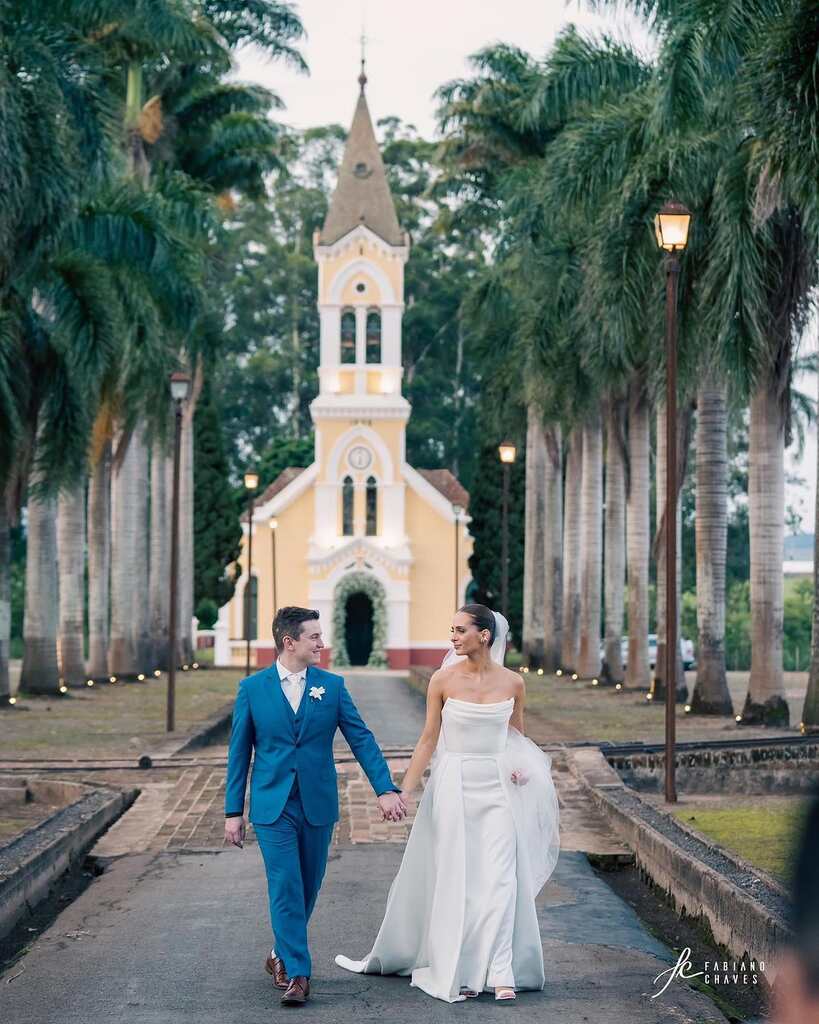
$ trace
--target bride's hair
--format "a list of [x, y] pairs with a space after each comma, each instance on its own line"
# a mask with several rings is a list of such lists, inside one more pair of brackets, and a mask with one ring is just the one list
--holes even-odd
[[460, 612], [470, 615], [479, 631], [484, 629], [488, 629], [490, 633], [490, 638], [489, 643], [492, 644], [495, 638], [496, 628], [496, 619], [491, 609], [484, 605], [480, 604], [466, 604], [459, 609]]

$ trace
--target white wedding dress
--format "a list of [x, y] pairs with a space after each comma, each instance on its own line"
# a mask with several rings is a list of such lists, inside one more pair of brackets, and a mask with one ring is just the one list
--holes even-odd
[[[390, 889], [384, 918], [371, 951], [361, 961], [338, 955], [335, 963], [351, 972], [411, 975], [412, 985], [441, 1000], [462, 1001], [461, 988], [481, 991], [501, 985], [522, 989], [542, 989], [545, 976], [535, 897], [556, 865], [559, 847], [557, 799], [551, 777], [551, 758], [509, 725], [515, 700], [481, 704], [448, 698], [443, 705], [440, 738], [399, 871]], [[524, 772], [525, 785], [514, 784], [511, 777], [514, 770]]]

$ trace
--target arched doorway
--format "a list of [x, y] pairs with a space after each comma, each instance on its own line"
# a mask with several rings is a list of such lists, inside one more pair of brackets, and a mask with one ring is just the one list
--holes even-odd
[[351, 594], [347, 599], [345, 611], [345, 640], [349, 662], [353, 666], [364, 666], [368, 664], [372, 652], [373, 638], [373, 605], [371, 599], [364, 593], [359, 591]]
[[344, 574], [334, 588], [333, 602], [332, 649], [331, 659], [334, 667], [343, 667], [353, 665], [366, 665], [370, 667], [386, 667], [388, 663], [386, 648], [387, 638], [387, 604], [384, 586], [372, 572], [354, 571]]

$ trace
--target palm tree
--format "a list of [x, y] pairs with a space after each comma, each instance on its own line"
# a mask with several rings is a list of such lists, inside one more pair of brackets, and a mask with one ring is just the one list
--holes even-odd
[[580, 608], [581, 604], [580, 569], [580, 523], [581, 487], [583, 460], [583, 433], [581, 427], [574, 427], [569, 435], [567, 455], [563, 520], [564, 524], [563, 541], [563, 637], [561, 661], [565, 669], [577, 669], [579, 665], [580, 641]]
[[10, 542], [9, 519], [5, 497], [0, 492], [0, 708], [5, 707], [11, 694], [9, 670], [11, 613], [10, 574], [1, 568], [8, 565], [10, 557]]
[[525, 516], [524, 539], [523, 621], [522, 634], [523, 654], [529, 668], [542, 668], [544, 658], [546, 605], [545, 600], [545, 580], [549, 569], [545, 554], [546, 512], [546, 496], [543, 482], [546, 476], [545, 461], [547, 457], [545, 431], [538, 407], [531, 402], [527, 408], [527, 430], [525, 454]]
[[67, 686], [79, 686], [85, 682], [84, 643], [85, 511], [85, 481], [81, 479], [75, 485], [62, 491], [59, 496], [57, 514], [57, 540], [59, 571], [59, 637], [58, 646], [60, 675]]
[[600, 628], [602, 569], [602, 515], [603, 493], [602, 428], [599, 414], [591, 414], [583, 424], [583, 451], [580, 494], [580, 645], [576, 672], [582, 677], [598, 677], [600, 669]]
[[650, 530], [649, 490], [650, 486], [650, 439], [649, 408], [643, 383], [635, 374], [629, 385], [628, 432], [628, 490], [626, 511], [627, 523], [628, 647], [626, 686], [637, 689], [648, 689], [650, 684], [650, 669], [648, 657], [649, 608], [648, 588], [649, 576]]
[[696, 681], [691, 700], [692, 714], [733, 715], [733, 705], [727, 684], [725, 658], [725, 578], [728, 504], [727, 415], [726, 387], [716, 379], [702, 381], [697, 392], [696, 477], [696, 558], [698, 643]]
[[600, 678], [603, 683], [614, 684], [623, 682], [622, 641], [624, 610], [625, 556], [625, 521], [626, 515], [624, 437], [623, 410], [621, 400], [610, 394], [606, 406], [606, 434], [604, 550], [605, 560], [604, 574], [605, 594], [604, 658]]
[[545, 498], [544, 562], [545, 572], [544, 601], [544, 647], [543, 666], [545, 671], [552, 673], [560, 667], [563, 630], [563, 484], [563, 451], [561, 426], [559, 422], [548, 425], [545, 432]]
[[24, 622], [24, 655], [19, 687], [21, 693], [34, 694], [57, 694], [60, 686], [57, 653], [58, 607], [58, 572], [56, 523], [57, 503], [54, 497], [44, 496], [35, 489], [42, 478], [34, 474], [27, 504], [27, 537], [26, 588]]
[[170, 554], [169, 536], [167, 526], [171, 513], [171, 501], [173, 462], [168, 450], [167, 439], [156, 433], [153, 439], [150, 462], [151, 484], [149, 586], [150, 635], [152, 649], [150, 663], [155, 668], [168, 669], [169, 580], [168, 570]]
[[97, 456], [92, 455], [92, 468], [89, 480], [87, 517], [88, 527], [88, 596], [89, 646], [88, 675], [98, 679], [108, 674], [110, 577], [111, 565], [111, 464], [112, 454], [110, 441], [106, 440], [102, 445]]

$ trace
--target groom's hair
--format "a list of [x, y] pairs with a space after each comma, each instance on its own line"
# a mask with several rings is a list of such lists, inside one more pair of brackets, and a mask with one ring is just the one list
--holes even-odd
[[320, 619], [318, 610], [304, 608], [296, 606], [285, 606], [278, 610], [273, 621], [272, 630], [277, 649], [281, 652], [284, 648], [284, 637], [289, 636], [295, 640], [299, 639], [301, 632], [302, 624], [307, 621]]
[[484, 605], [475, 603], [462, 606], [459, 611], [470, 615], [479, 631], [485, 629], [489, 630], [490, 634], [490, 644], [494, 641], [496, 630], [496, 621], [492, 610]]

